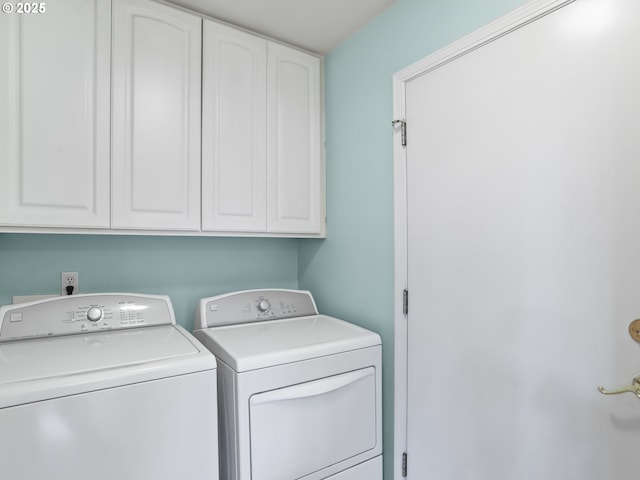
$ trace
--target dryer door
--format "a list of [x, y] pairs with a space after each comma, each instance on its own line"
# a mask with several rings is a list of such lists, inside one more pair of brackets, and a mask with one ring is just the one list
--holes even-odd
[[252, 480], [269, 480], [296, 479], [323, 469], [374, 448], [377, 444], [375, 367], [362, 369], [254, 395], [250, 398], [251, 446], [251, 458]]

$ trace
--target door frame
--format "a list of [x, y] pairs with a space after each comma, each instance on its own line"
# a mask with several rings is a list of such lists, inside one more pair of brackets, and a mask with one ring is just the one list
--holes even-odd
[[[406, 148], [402, 146], [402, 133], [399, 124], [394, 122], [393, 141], [394, 201], [394, 437], [393, 480], [402, 480], [402, 456], [407, 450], [407, 428], [408, 418], [407, 399], [408, 377], [408, 316], [403, 313], [403, 291], [408, 288], [408, 264], [407, 181]], [[406, 121], [406, 87], [409, 82], [487, 44], [576, 0], [531, 0], [507, 14], [399, 71], [393, 75], [393, 119]], [[407, 142], [412, 141], [407, 134]]]

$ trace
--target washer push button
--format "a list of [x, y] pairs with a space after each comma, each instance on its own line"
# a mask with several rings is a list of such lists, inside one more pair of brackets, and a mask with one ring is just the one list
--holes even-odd
[[104, 311], [99, 307], [95, 306], [89, 308], [86, 314], [87, 319], [92, 322], [97, 322], [102, 319]]

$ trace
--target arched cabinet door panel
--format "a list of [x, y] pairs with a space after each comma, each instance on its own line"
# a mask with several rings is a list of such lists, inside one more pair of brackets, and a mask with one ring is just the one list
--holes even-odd
[[270, 43], [268, 54], [268, 128], [267, 132], [268, 196], [268, 231], [277, 232], [324, 233], [324, 207], [322, 151], [321, 136], [320, 59], [286, 46]]
[[203, 27], [203, 144], [202, 171], [202, 230], [266, 231], [266, 64], [267, 40], [216, 22], [205, 20]]
[[196, 15], [148, 0], [114, 0], [113, 15], [113, 47], [112, 146], [112, 228], [180, 230], [200, 230], [200, 181], [201, 18]]

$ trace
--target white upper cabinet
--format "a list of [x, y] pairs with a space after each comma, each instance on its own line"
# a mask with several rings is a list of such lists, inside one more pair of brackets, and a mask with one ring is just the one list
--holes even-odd
[[268, 211], [268, 232], [324, 234], [324, 198], [321, 132], [320, 59], [289, 47], [269, 42], [268, 51], [268, 110], [267, 129]]
[[0, 14], [0, 231], [132, 232], [155, 234], [214, 235], [325, 236], [323, 129], [322, 125], [321, 58], [155, 0], [59, 0], [43, 3], [45, 13]]
[[206, 19], [203, 26], [203, 111], [202, 168], [202, 229], [212, 231], [245, 231], [266, 232], [266, 206], [267, 202], [266, 183], [266, 74], [267, 40]]
[[202, 162], [203, 230], [295, 234], [324, 234], [324, 199], [321, 130], [320, 58], [214, 22], [204, 20], [203, 74], [203, 157]]
[[45, 3], [45, 13], [17, 14], [0, 14], [0, 225], [59, 227], [109, 227], [109, 162], [110, 4], [109, 0], [57, 0]]
[[199, 16], [148, 0], [114, 0], [113, 12], [112, 115], [112, 228], [134, 229], [185, 230], [200, 230], [201, 31], [201, 20]]

